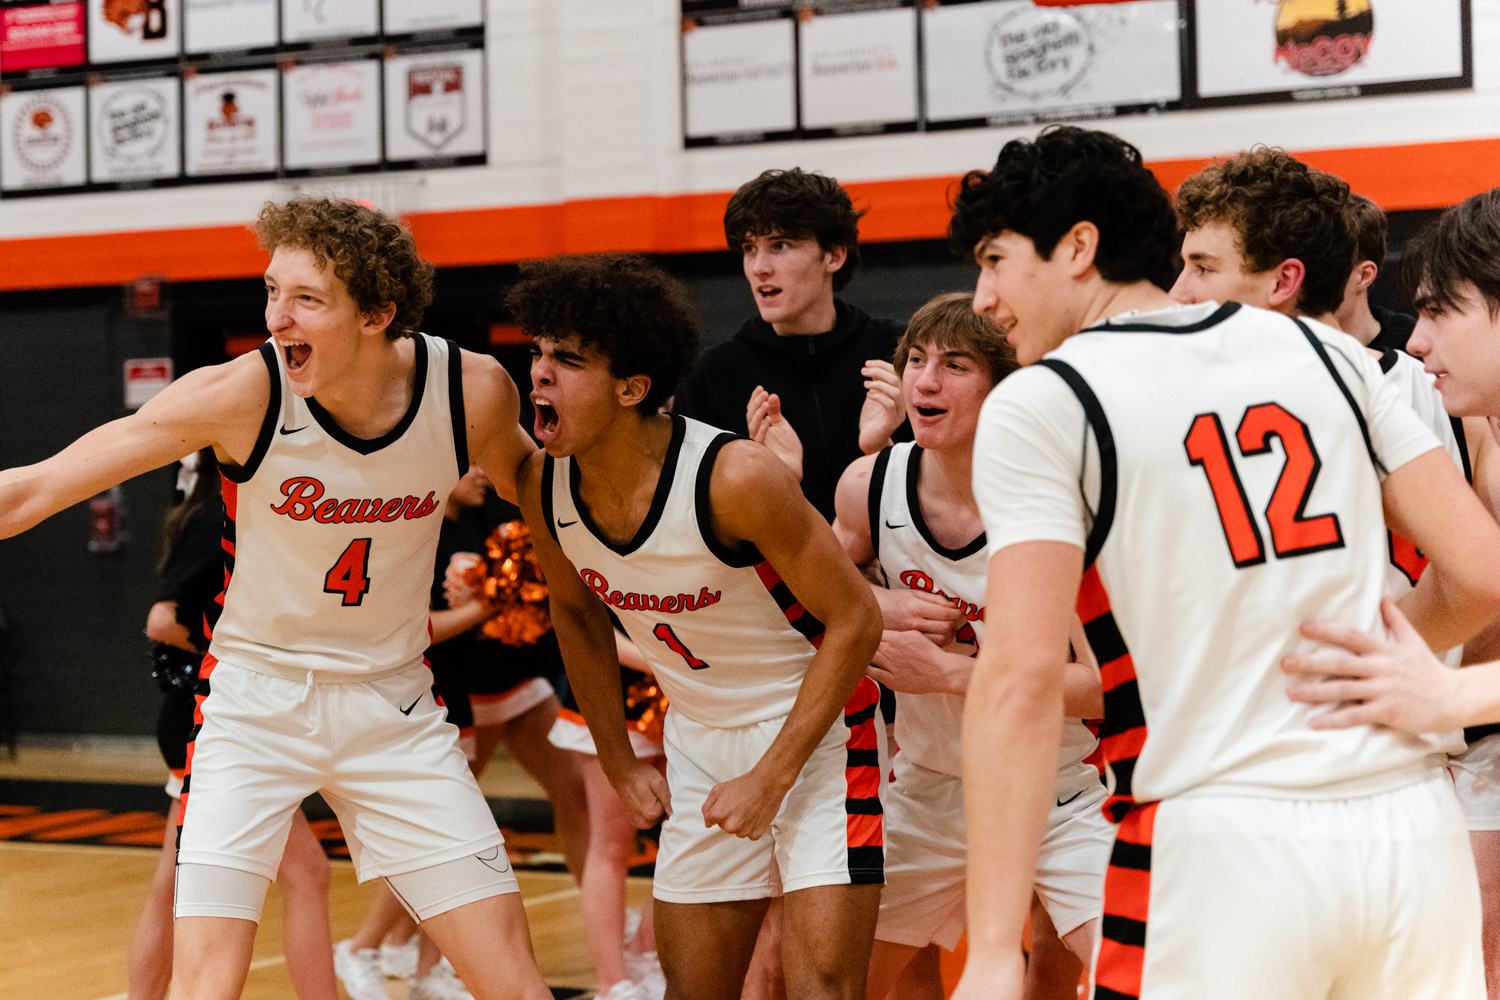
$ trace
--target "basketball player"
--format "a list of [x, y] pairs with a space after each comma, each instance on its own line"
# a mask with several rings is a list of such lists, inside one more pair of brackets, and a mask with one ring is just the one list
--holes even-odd
[[[868, 994], [874, 1000], [884, 1000], [917, 953], [932, 943], [953, 951], [964, 929], [965, 831], [960, 747], [964, 696], [985, 629], [985, 536], [971, 488], [973, 436], [983, 401], [995, 384], [1017, 368], [1003, 331], [974, 313], [969, 293], [947, 293], [930, 300], [913, 316], [895, 354], [896, 373], [916, 442], [899, 444], [851, 464], [839, 482], [836, 531], [855, 563], [878, 568], [891, 602], [904, 593], [932, 594], [959, 607], [966, 621], [955, 642], [944, 645], [889, 621], [870, 674], [897, 692], [896, 739], [899, 747], [886, 800], [887, 883], [882, 895]], [[1078, 663], [1070, 674], [1053, 809], [1035, 882], [1056, 931], [1082, 962], [1089, 962], [1113, 831], [1101, 810], [1106, 793], [1089, 758], [1099, 742], [1079, 717], [1098, 718], [1103, 708], [1096, 666]], [[1029, 966], [1029, 997], [1036, 997], [1043, 970]], [[1064, 996], [1075, 997], [1079, 968], [1075, 964]], [[1072, 636], [1076, 649], [1088, 649], [1079, 625]]]
[[[671, 995], [686, 1000], [738, 996], [769, 899], [784, 892], [783, 962], [789, 997], [862, 999], [882, 879], [880, 783], [875, 734], [876, 688], [863, 674], [880, 641], [880, 615], [872, 593], [782, 462], [762, 446], [658, 408], [693, 361], [698, 341], [684, 289], [659, 269], [633, 257], [563, 257], [526, 265], [508, 303], [521, 328], [535, 337], [532, 372], [537, 438], [547, 453], [529, 459], [521, 471], [521, 507], [534, 535], [569, 676], [604, 769], [636, 826], [647, 827], [665, 812], [654, 884], [657, 945]], [[635, 756], [627, 735], [613, 635], [603, 602], [610, 604], [672, 703], [665, 720], [666, 778]]]
[[431, 688], [422, 653], [428, 643], [428, 587], [444, 499], [472, 460], [506, 492], [531, 445], [518, 425], [516, 389], [498, 364], [414, 331], [431, 296], [433, 267], [419, 257], [411, 234], [394, 219], [351, 202], [307, 198], [265, 207], [253, 229], [271, 259], [266, 271], [268, 342], [255, 352], [184, 376], [133, 415], [104, 425], [45, 462], [0, 473], [0, 537], [8, 537], [104, 489], [204, 446], [214, 446], [224, 478], [226, 588], [198, 688], [197, 738], [189, 750], [178, 850], [174, 969], [175, 995], [200, 1000], [240, 996], [260, 911], [298, 802], [319, 789], [340, 816], [361, 881], [383, 876], [480, 998], [549, 997], [531, 956], [525, 913], [494, 821]]
[[1343, 302], [1336, 314], [1338, 327], [1371, 348], [1382, 351], [1388, 349], [1405, 350], [1415, 323], [1414, 316], [1370, 303], [1369, 293], [1387, 257], [1388, 222], [1384, 211], [1369, 198], [1352, 194], [1349, 203], [1348, 219], [1356, 243], [1355, 264], [1345, 289]]
[[1500, 557], [1500, 534], [1444, 451], [1356, 342], [1319, 324], [1233, 304], [1180, 306], [1162, 291], [1175, 240], [1171, 203], [1134, 148], [1111, 134], [1057, 126], [1003, 147], [994, 169], [964, 178], [950, 230], [955, 245], [973, 247], [981, 267], [974, 307], [1005, 328], [1023, 366], [986, 400], [975, 442], [975, 493], [987, 531], [989, 635], [970, 683], [963, 736], [970, 859], [970, 953], [959, 997], [1018, 997], [1022, 971], [1018, 942], [1053, 789], [1068, 627], [1075, 605], [1100, 663], [1106, 701], [1101, 740], [1114, 782], [1106, 808], [1120, 823], [1106, 879], [1096, 998], [1416, 998], [1477, 1000], [1484, 994], [1475, 872], [1461, 813], [1444, 769], [1444, 739], [1409, 740], [1379, 729], [1311, 730], [1306, 709], [1288, 705], [1279, 659], [1297, 646], [1296, 624], [1311, 616], [1372, 632], [1379, 627], [1387, 521], [1427, 552], [1429, 569], [1401, 604], [1430, 646], [1451, 648], [1500, 612], [1500, 589], [1490, 569]]

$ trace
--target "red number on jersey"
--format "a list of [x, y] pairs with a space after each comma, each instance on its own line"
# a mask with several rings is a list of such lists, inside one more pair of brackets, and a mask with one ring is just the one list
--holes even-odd
[[361, 606], [365, 593], [369, 590], [368, 565], [369, 552], [372, 538], [360, 538], [352, 541], [325, 576], [324, 592], [344, 595], [340, 606], [348, 607]]
[[1249, 507], [1248, 499], [1228, 450], [1228, 443], [1217, 413], [1207, 413], [1196, 416], [1183, 443], [1191, 463], [1204, 469], [1219, 513], [1222, 527], [1235, 567], [1242, 568], [1262, 563], [1265, 559], [1262, 537]]
[[1265, 511], [1276, 555], [1282, 558], [1342, 547], [1343, 541], [1338, 517], [1332, 513], [1306, 518], [1305, 508], [1322, 464], [1305, 424], [1278, 404], [1266, 403], [1248, 408], [1236, 433], [1242, 455], [1247, 457], [1271, 452], [1270, 437], [1280, 438], [1285, 454], [1285, 465]]
[[1427, 558], [1409, 539], [1388, 531], [1388, 539], [1391, 563], [1404, 574], [1412, 586], [1416, 586], [1427, 564]]
[[691, 652], [674, 633], [670, 625], [663, 623], [659, 623], [654, 627], [653, 634], [674, 652], [683, 658], [691, 669], [698, 670], [708, 668], [710, 665], [695, 656]]

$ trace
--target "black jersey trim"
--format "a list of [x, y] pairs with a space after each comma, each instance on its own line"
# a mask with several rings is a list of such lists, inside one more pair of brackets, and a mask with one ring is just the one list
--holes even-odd
[[1379, 363], [1382, 373], [1387, 374], [1394, 368], [1398, 360], [1398, 354], [1394, 349], [1388, 348], [1384, 348], [1380, 354]]
[[1471, 745], [1483, 739], [1500, 732], [1500, 724], [1493, 723], [1470, 727], [1466, 727], [1463, 731], [1463, 736], [1466, 743]]
[[1148, 323], [1110, 323], [1106, 321], [1084, 329], [1080, 332], [1150, 332], [1176, 334], [1189, 334], [1203, 331], [1212, 328], [1232, 316], [1242, 307], [1239, 302], [1226, 302], [1208, 317], [1195, 323], [1179, 326]]
[[1352, 411], [1361, 433], [1370, 459], [1379, 474], [1388, 474], [1388, 471], [1374, 449], [1372, 440], [1365, 417], [1344, 380], [1339, 374], [1325, 347], [1309, 327], [1299, 319], [1293, 319], [1318, 356], [1338, 387]]
[[555, 472], [555, 461], [551, 454], [544, 454], [540, 490], [541, 505], [546, 526], [554, 541], [561, 545], [555, 522], [553, 495]]
[[225, 478], [237, 484], [248, 482], [252, 478], [268, 451], [272, 442], [281, 405], [281, 376], [274, 344], [269, 341], [262, 344], [258, 350], [268, 369], [270, 377], [270, 390], [267, 409], [252, 452], [245, 465], [237, 467], [221, 462], [220, 471]]
[[1472, 486], [1473, 482], [1473, 471], [1467, 445], [1466, 435], [1461, 417], [1449, 417], [1459, 451], [1463, 471], [1467, 482]]
[[1060, 376], [1078, 399], [1095, 436], [1100, 462], [1100, 488], [1099, 505], [1094, 517], [1094, 523], [1086, 540], [1084, 570], [1089, 569], [1097, 558], [1111, 529], [1116, 507], [1118, 484], [1117, 454], [1111, 428], [1101, 404], [1084, 378], [1070, 365], [1060, 360], [1045, 358], [1036, 363], [1052, 370]]
[[569, 462], [569, 486], [573, 502], [580, 519], [599, 542], [620, 556], [628, 556], [641, 547], [650, 537], [659, 523], [675, 480], [675, 476], [686, 428], [685, 418], [673, 413], [671, 438], [648, 513], [635, 534], [627, 543], [614, 543], [598, 528], [581, 498], [579, 490], [581, 474], [576, 459]]
[[949, 549], [938, 543], [926, 523], [920, 507], [919, 492], [920, 460], [923, 450], [920, 446], [913, 444], [907, 458], [906, 489], [909, 513], [922, 538], [933, 551], [947, 559], [958, 562], [982, 550], [987, 542], [984, 531], [960, 549]]
[[868, 486], [867, 505], [872, 551], [878, 560], [880, 552], [880, 513], [883, 490], [889, 464], [894, 446], [887, 446], [878, 453], [872, 469]]
[[361, 455], [372, 454], [392, 444], [401, 438], [414, 421], [419, 411], [424, 395], [429, 362], [427, 345], [422, 335], [414, 334], [416, 370], [412, 397], [406, 412], [396, 426], [379, 438], [371, 439], [358, 438], [341, 428], [333, 417], [312, 397], [306, 398], [307, 405], [314, 418], [326, 433], [339, 443]]
[[463, 389], [461, 349], [451, 340], [446, 340], [448, 355], [448, 366], [450, 417], [453, 434], [456, 458], [460, 477], [467, 474], [470, 463], [467, 439], [466, 416]]
[[723, 544], [714, 532], [712, 525], [711, 478], [714, 464], [723, 447], [737, 438], [731, 432], [723, 432], [715, 437], [708, 445], [700, 461], [695, 480], [695, 514], [700, 534], [709, 551], [724, 564], [734, 568], [752, 567], [764, 561], [764, 557], [755, 546], [749, 544], [745, 550], [736, 551]]

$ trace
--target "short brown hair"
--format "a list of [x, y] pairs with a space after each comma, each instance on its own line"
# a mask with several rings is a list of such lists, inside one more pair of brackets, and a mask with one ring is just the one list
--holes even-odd
[[940, 349], [968, 351], [987, 364], [992, 386], [1019, 367], [1014, 349], [1008, 341], [1006, 333], [987, 318], [973, 312], [973, 294], [969, 292], [950, 292], [937, 295], [922, 306], [912, 317], [896, 349], [892, 360], [898, 374], [903, 375], [911, 350], [930, 343]]
[[815, 238], [824, 252], [840, 246], [846, 249], [846, 261], [833, 276], [834, 291], [841, 291], [853, 278], [860, 262], [858, 222], [864, 213], [856, 211], [846, 190], [834, 178], [793, 168], [789, 170], [768, 170], [741, 186], [730, 198], [724, 217], [726, 240], [731, 250], [738, 250], [747, 238], [777, 233], [794, 239]]
[[1176, 207], [1179, 229], [1185, 233], [1215, 222], [1225, 222], [1235, 230], [1240, 248], [1254, 273], [1264, 272], [1293, 257], [1304, 263], [1305, 275], [1298, 299], [1299, 308], [1312, 316], [1336, 311], [1342, 303], [1348, 279], [1354, 267], [1355, 241], [1347, 214], [1350, 189], [1340, 178], [1309, 167], [1281, 149], [1261, 146], [1213, 164], [1186, 179], [1178, 192]]
[[1385, 212], [1371, 199], [1358, 195], [1352, 195], [1349, 204], [1349, 223], [1356, 242], [1356, 263], [1370, 261], [1383, 266], [1387, 248], [1388, 224]]
[[1469, 198], [1459, 205], [1447, 209], [1439, 218], [1405, 245], [1402, 266], [1404, 280], [1419, 313], [1431, 315], [1459, 307], [1465, 295], [1464, 285], [1471, 285], [1483, 299], [1492, 319], [1500, 314], [1500, 187]]
[[266, 202], [252, 229], [262, 250], [272, 254], [280, 245], [310, 251], [321, 269], [332, 262], [334, 275], [343, 281], [361, 314], [376, 313], [394, 302], [396, 313], [385, 333], [393, 340], [414, 334], [420, 324], [425, 308], [432, 302], [435, 267], [419, 255], [412, 233], [398, 219], [350, 200], [303, 197], [281, 204]]

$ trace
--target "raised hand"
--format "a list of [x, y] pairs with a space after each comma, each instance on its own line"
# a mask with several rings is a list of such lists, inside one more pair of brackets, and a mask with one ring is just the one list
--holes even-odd
[[793, 473], [800, 482], [803, 472], [803, 446], [795, 430], [782, 414], [779, 395], [767, 392], [762, 386], [757, 386], [753, 392], [747, 407], [747, 426], [751, 439], [769, 448]]
[[901, 396], [901, 379], [890, 362], [870, 359], [861, 370], [867, 394], [859, 416], [859, 446], [863, 454], [872, 454], [892, 443], [891, 436], [905, 419], [905, 410]]

